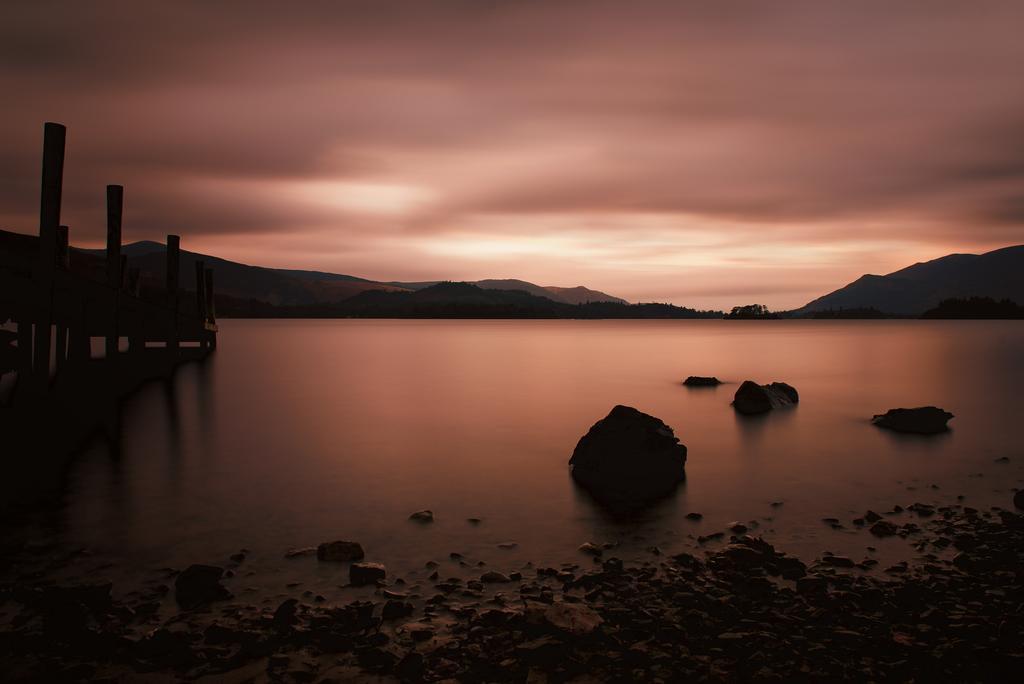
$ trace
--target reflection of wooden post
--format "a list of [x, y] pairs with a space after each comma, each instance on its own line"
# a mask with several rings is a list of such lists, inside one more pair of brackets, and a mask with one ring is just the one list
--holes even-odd
[[36, 386], [41, 391], [46, 391], [49, 382], [54, 269], [56, 264], [57, 234], [60, 218], [62, 182], [66, 129], [62, 125], [48, 122], [44, 126], [44, 144], [41, 186], [39, 246], [39, 260], [35, 274], [37, 292], [39, 296], [34, 345], [34, 370]]
[[110, 314], [110, 326], [106, 334], [106, 358], [111, 361], [117, 356], [119, 340], [117, 321], [118, 315], [118, 298], [122, 283], [121, 268], [121, 239], [123, 200], [123, 187], [116, 185], [107, 185], [107, 245], [106, 250], [107, 282], [111, 290], [111, 303], [108, 310]]
[[[216, 319], [215, 302], [213, 282], [213, 269], [205, 269], [205, 276], [206, 314], [208, 320], [212, 323], [215, 323]], [[216, 336], [212, 331], [206, 334], [208, 343], [211, 348], [216, 348]]]
[[[58, 372], [66, 366], [68, 355], [68, 331], [66, 307], [62, 307], [61, 318], [57, 321], [56, 330], [56, 363]], [[56, 263], [58, 269], [65, 271], [69, 268], [69, 231], [68, 226], [58, 226], [56, 251]]]
[[196, 298], [197, 316], [200, 322], [200, 332], [199, 336], [201, 349], [206, 347], [205, 334], [201, 331], [205, 330], [206, 312], [205, 281], [205, 263], [198, 259], [195, 263], [196, 283]]
[[166, 283], [168, 298], [168, 304], [171, 310], [171, 322], [167, 343], [172, 359], [177, 359], [179, 346], [178, 337], [179, 286], [180, 268], [180, 237], [176, 235], [168, 235], [166, 253]]

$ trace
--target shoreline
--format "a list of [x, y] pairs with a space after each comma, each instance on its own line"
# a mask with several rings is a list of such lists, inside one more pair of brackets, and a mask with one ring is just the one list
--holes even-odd
[[[547, 681], [670, 680], [684, 677], [705, 680], [814, 680], [826, 677], [903, 681], [916, 678], [985, 681], [1013, 675], [1024, 662], [1024, 516], [1006, 506], [982, 511], [957, 503], [940, 506], [916, 504], [847, 521], [869, 543], [878, 536], [899, 535], [911, 539], [920, 556], [873, 572], [873, 561], [824, 554], [810, 563], [776, 551], [769, 543], [740, 531], [708, 544], [704, 554], [650, 552], [649, 559], [625, 563], [614, 557], [615, 549], [591, 548], [590, 568], [580, 563], [555, 568], [539, 564], [523, 569], [480, 567], [480, 580], [445, 577], [444, 568], [426, 566], [426, 579], [391, 577], [349, 603], [333, 603], [298, 587], [282, 602], [245, 603], [245, 552], [234, 555], [221, 585], [240, 595], [184, 607], [175, 603], [177, 570], [165, 569], [163, 583], [116, 598], [108, 582], [57, 586], [43, 574], [11, 578], [0, 587], [0, 663], [10, 681], [134, 680], [145, 674], [169, 680], [211, 678], [325, 681], [380, 677], [387, 681]], [[48, 553], [45, 547], [20, 549], [21, 558]], [[15, 572], [18, 555], [5, 554]]]

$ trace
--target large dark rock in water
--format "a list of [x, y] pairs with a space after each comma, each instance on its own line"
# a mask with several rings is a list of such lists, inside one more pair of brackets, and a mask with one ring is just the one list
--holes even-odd
[[317, 548], [316, 552], [318, 560], [330, 562], [350, 562], [364, 559], [364, 550], [358, 542], [339, 540], [337, 541], [327, 542], [320, 544]]
[[569, 462], [573, 478], [600, 500], [618, 503], [638, 503], [669, 494], [685, 477], [686, 447], [675, 437], [672, 429], [659, 419], [630, 407], [618, 405], [604, 418], [596, 423], [579, 441]]
[[711, 376], [690, 376], [685, 379], [682, 385], [690, 387], [715, 387], [722, 383], [717, 377]]
[[765, 385], [760, 385], [753, 381], [749, 380], [743, 382], [735, 394], [733, 404], [736, 411], [745, 414], [758, 414], [767, 412], [775, 408], [792, 405], [799, 402], [799, 396], [797, 390], [789, 384], [781, 382], [775, 382]]
[[233, 596], [220, 582], [223, 572], [222, 568], [215, 566], [196, 564], [190, 566], [178, 575], [175, 582], [175, 594], [177, 602], [184, 608], [188, 609], [198, 607], [213, 601], [228, 599]]
[[955, 416], [942, 409], [932, 406], [907, 409], [903, 408], [891, 409], [884, 414], [876, 415], [872, 418], [872, 423], [878, 426], [900, 432], [920, 434], [934, 434], [944, 432], [948, 430], [947, 422]]

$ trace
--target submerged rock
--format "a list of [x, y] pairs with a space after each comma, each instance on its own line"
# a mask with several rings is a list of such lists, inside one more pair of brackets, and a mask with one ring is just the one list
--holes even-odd
[[714, 387], [722, 383], [717, 377], [711, 376], [689, 376], [683, 383], [684, 386], [695, 387]]
[[386, 578], [386, 570], [384, 565], [377, 563], [361, 562], [359, 563], [353, 563], [350, 569], [350, 584], [357, 586], [361, 586], [375, 583]]
[[955, 416], [940, 408], [932, 406], [912, 408], [901, 408], [891, 409], [884, 414], [875, 415], [872, 420], [873, 425], [900, 432], [920, 434], [934, 434], [944, 432], [948, 430], [947, 422]]
[[190, 566], [177, 577], [175, 583], [175, 597], [180, 606], [187, 609], [195, 608], [210, 602], [231, 598], [232, 594], [219, 582], [225, 571], [221, 567], [199, 564]]
[[409, 519], [415, 521], [423, 523], [430, 523], [434, 521], [434, 517], [432, 511], [428, 510], [423, 510], [412, 513], [409, 517]]
[[659, 419], [630, 407], [618, 405], [604, 418], [596, 423], [579, 441], [569, 462], [573, 478], [598, 498], [614, 502], [637, 503], [668, 494], [685, 478], [686, 447], [675, 437], [672, 429]]
[[735, 394], [733, 404], [736, 411], [747, 415], [764, 413], [776, 408], [793, 405], [799, 402], [799, 396], [797, 390], [789, 384], [781, 382], [775, 382], [765, 385], [760, 385], [753, 381], [748, 380], [743, 382]]
[[319, 561], [336, 562], [349, 562], [361, 560], [365, 557], [364, 550], [358, 542], [340, 540], [321, 544], [317, 548], [317, 557]]

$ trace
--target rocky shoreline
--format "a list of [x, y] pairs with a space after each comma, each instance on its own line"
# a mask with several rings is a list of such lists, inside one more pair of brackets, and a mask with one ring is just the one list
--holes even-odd
[[[0, 587], [0, 668], [6, 681], [132, 681], [137, 679], [325, 682], [367, 678], [385, 681], [640, 681], [713, 680], [818, 681], [836, 678], [875, 681], [1004, 681], [1018, 678], [1024, 663], [1024, 514], [996, 507], [982, 511], [955, 502], [945, 506], [914, 504], [845, 521], [870, 545], [876, 537], [899, 535], [911, 541], [919, 556], [880, 570], [874, 560], [824, 554], [808, 563], [782, 553], [760, 538], [738, 533], [706, 538], [704, 553], [667, 553], [651, 547], [649, 558], [625, 563], [595, 544], [586, 549], [587, 564], [483, 572], [478, 579], [449, 578], [433, 563], [425, 581], [385, 578], [363, 599], [337, 604], [305, 591], [272, 606], [253, 606], [232, 598], [213, 570], [166, 571], [166, 582], [125, 599], [115, 598], [111, 584], [59, 585], [34, 574], [19, 576]], [[177, 609], [168, 617], [160, 609], [178, 591]], [[180, 601], [183, 582], [188, 601]], [[245, 562], [241, 552], [231, 564]]]

